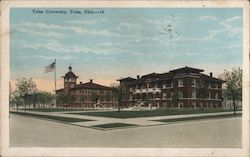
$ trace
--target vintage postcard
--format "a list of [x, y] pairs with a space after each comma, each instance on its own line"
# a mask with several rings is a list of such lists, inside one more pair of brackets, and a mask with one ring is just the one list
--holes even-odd
[[3, 1], [1, 5], [1, 126], [1, 156], [7, 156], [240, 156], [245, 157], [249, 156], [249, 1], [230, 1], [87, 1]]

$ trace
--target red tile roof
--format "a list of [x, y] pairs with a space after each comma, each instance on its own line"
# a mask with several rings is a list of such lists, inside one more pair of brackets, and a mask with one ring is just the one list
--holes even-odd
[[102, 89], [109, 90], [112, 88], [105, 86], [101, 85], [93, 83], [94, 82], [86, 82], [88, 83], [78, 84], [75, 86], [71, 88], [70, 89], [70, 90], [79, 89]]

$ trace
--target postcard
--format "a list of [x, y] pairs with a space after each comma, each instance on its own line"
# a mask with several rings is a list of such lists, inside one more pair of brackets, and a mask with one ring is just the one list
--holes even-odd
[[66, 1], [3, 1], [1, 12], [1, 143], [1, 156], [8, 156], [240, 156], [245, 157], [249, 156], [249, 2], [244, 1]]

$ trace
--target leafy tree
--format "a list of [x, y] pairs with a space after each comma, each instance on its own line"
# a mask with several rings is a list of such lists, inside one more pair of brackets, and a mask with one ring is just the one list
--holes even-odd
[[109, 103], [112, 98], [111, 92], [108, 91], [105, 96], [105, 98], [107, 102], [107, 109], [109, 105]]
[[20, 93], [14, 92], [13, 94], [12, 92], [12, 97], [10, 99], [10, 105], [15, 106], [17, 111], [18, 111], [18, 107], [22, 105], [23, 105], [24, 101], [23, 103], [23, 98], [22, 100], [19, 94]]
[[97, 92], [92, 91], [91, 96], [91, 100], [93, 103], [93, 104], [97, 103], [98, 97], [96, 93]]
[[28, 79], [26, 78], [21, 78], [23, 79], [18, 79], [16, 85], [16, 92], [19, 94], [20, 98], [24, 101], [25, 113], [26, 111], [26, 105], [30, 95], [37, 91], [35, 82], [31, 79], [33, 78]]
[[58, 104], [62, 104], [64, 107], [64, 104], [68, 104], [69, 102], [68, 95], [65, 93], [61, 93], [57, 95], [57, 102]]
[[222, 76], [220, 77], [226, 81], [226, 90], [225, 92], [228, 97], [232, 99], [233, 103], [234, 110], [234, 114], [236, 114], [236, 108], [237, 108], [236, 104], [236, 100], [241, 100], [242, 98], [242, 69], [240, 68], [234, 68], [230, 71], [225, 70]]
[[[179, 95], [177, 90], [173, 89], [173, 91], [171, 93], [171, 98], [172, 104], [174, 104], [175, 107], [178, 106], [179, 100]], [[174, 106], [172, 106], [172, 107], [173, 107]]]
[[79, 99], [79, 100], [81, 104], [81, 108], [85, 108], [84, 107], [85, 96], [83, 95], [81, 95]]
[[126, 93], [126, 90], [123, 88], [119, 86], [116, 87], [112, 87], [112, 92], [115, 98], [118, 102], [118, 112], [122, 111], [121, 110], [122, 105], [123, 107], [123, 100], [122, 102], [124, 93]]
[[202, 106], [202, 112], [204, 108], [204, 103], [205, 105], [204, 100], [206, 97], [207, 99], [208, 93], [208, 83], [203, 80], [198, 80], [197, 85], [197, 96], [200, 100], [201, 98]]
[[73, 104], [76, 100], [76, 96], [74, 95], [68, 95], [70, 94], [67, 95], [69, 102], [69, 103], [71, 107], [72, 108], [73, 108]]

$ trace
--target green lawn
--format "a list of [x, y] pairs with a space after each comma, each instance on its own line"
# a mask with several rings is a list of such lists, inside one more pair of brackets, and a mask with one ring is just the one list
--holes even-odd
[[74, 118], [68, 117], [54, 116], [48, 115], [34, 114], [30, 113], [16, 112], [10, 112], [10, 113], [19, 115], [28, 116], [36, 118], [41, 118], [46, 119], [53, 120], [61, 122], [79, 122], [90, 121], [94, 121], [92, 120], [86, 119]]
[[133, 124], [119, 123], [109, 123], [107, 124], [103, 124], [91, 126], [93, 127], [105, 129], [110, 128], [116, 128], [125, 127], [136, 126], [138, 126]]
[[160, 109], [158, 110], [149, 110], [131, 111], [120, 111], [122, 112], [114, 111], [96, 112], [89, 112], [71, 113], [67, 113], [70, 114], [77, 114], [81, 115], [98, 116], [103, 117], [118, 118], [132, 118], [145, 117], [164, 116], [170, 115], [189, 114], [194, 114], [207, 113], [226, 112], [231, 111], [233, 114], [233, 111], [228, 109], [204, 109], [203, 111], [199, 109]]
[[235, 115], [232, 114], [228, 115], [229, 114], [223, 115], [214, 115], [194, 117], [177, 118], [167, 119], [154, 120], [152, 121], [167, 122], [171, 122], [186, 121], [199, 120], [206, 119], [210, 119], [215, 118], [213, 119], [222, 118], [227, 118], [234, 117], [238, 117], [242, 115], [243, 114], [239, 113]]
[[[73, 111], [92, 111], [97, 109], [76, 109], [72, 108], [74, 109], [64, 108], [66, 109], [62, 108], [30, 108], [25, 110], [27, 111], [42, 112], [58, 112]], [[24, 109], [20, 109], [20, 110], [24, 111]]]

